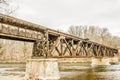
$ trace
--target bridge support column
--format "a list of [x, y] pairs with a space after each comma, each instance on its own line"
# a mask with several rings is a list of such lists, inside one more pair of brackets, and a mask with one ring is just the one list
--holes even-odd
[[27, 61], [26, 66], [26, 72], [25, 79], [28, 80], [58, 80], [60, 78], [59, 73], [58, 64], [57, 59], [31, 59]]
[[118, 57], [113, 57], [109, 58], [109, 60], [111, 64], [115, 64], [119, 62], [119, 61]]
[[105, 65], [110, 65], [109, 60], [109, 58], [105, 57], [96, 57], [92, 58], [92, 64], [90, 65], [94, 66]]

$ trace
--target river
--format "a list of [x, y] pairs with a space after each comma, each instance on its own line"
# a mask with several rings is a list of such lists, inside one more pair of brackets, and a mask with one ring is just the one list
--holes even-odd
[[[60, 78], [61, 76], [60, 80], [120, 80], [120, 63], [116, 64], [114, 64], [107, 66], [94, 66], [94, 67], [92, 66], [88, 63], [62, 63], [58, 64], [61, 66], [59, 66], [60, 72]], [[0, 64], [0, 80], [18, 80], [18, 78], [20, 78], [24, 77], [25, 73], [25, 64]]]

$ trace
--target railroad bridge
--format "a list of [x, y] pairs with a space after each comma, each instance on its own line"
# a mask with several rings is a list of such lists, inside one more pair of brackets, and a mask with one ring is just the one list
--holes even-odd
[[33, 48], [32, 58], [34, 59], [53, 58], [73, 58], [90, 57], [114, 57], [118, 52], [118, 50], [105, 45], [90, 41], [91, 40], [84, 39], [68, 34], [64, 33], [54, 30], [45, 27], [40, 25], [29, 22], [9, 16], [2, 14], [0, 14], [0, 38], [6, 39], [17, 40], [23, 41], [32, 42], [34, 43]]

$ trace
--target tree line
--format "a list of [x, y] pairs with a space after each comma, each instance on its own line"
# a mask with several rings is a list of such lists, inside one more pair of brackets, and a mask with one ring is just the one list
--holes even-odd
[[119, 48], [120, 46], [120, 42], [119, 44], [120, 40], [120, 37], [116, 36], [113, 36], [109, 31], [107, 28], [102, 28], [94, 26], [70, 26], [68, 30], [68, 33], [72, 35], [74, 35], [81, 38], [88, 39], [91, 41], [95, 42], [108, 46], [115, 48]]

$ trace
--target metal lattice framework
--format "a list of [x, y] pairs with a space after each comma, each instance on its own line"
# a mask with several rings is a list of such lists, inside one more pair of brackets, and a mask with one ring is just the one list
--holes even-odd
[[33, 57], [45, 57], [62, 58], [68, 58], [73, 57], [77, 58], [82, 57], [105, 57], [103, 56], [110, 57], [114, 57], [118, 52], [118, 50], [104, 45], [93, 42], [88, 40], [82, 39], [78, 37], [71, 35], [60, 32], [44, 27], [40, 25], [35, 24], [25, 21], [9, 16], [1, 14], [0, 15], [0, 38], [11, 39], [25, 41], [29, 41], [34, 42], [33, 51]]

